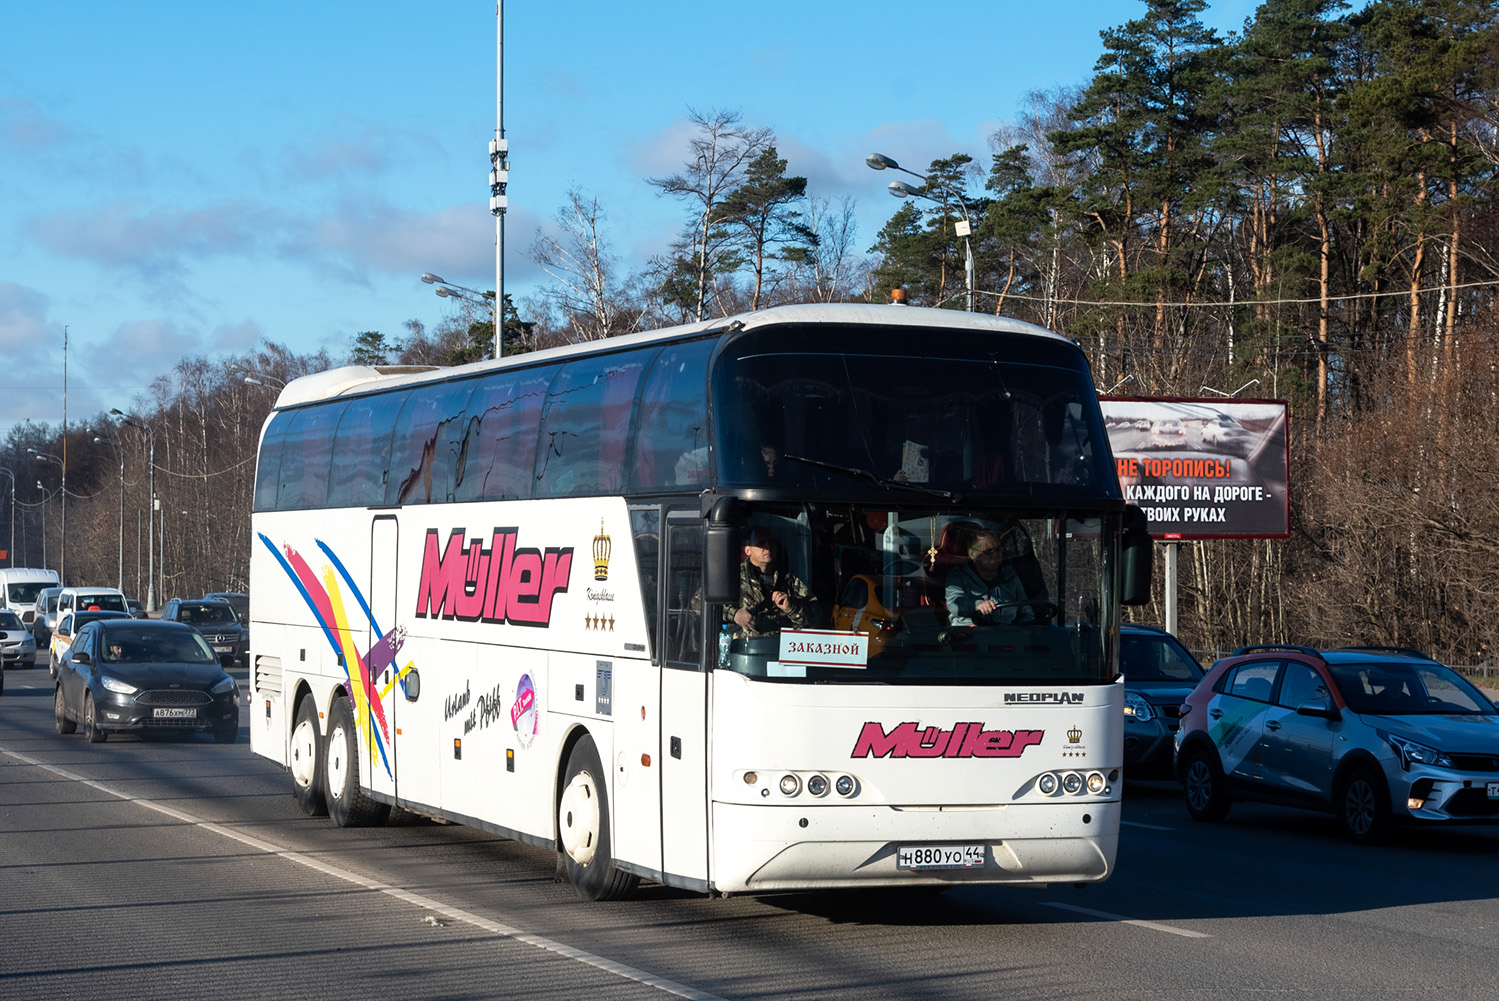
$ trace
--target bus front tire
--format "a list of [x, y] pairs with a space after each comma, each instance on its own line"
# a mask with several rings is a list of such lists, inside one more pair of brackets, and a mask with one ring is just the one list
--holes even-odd
[[342, 827], [360, 827], [377, 825], [384, 821], [389, 811], [388, 805], [375, 801], [360, 787], [360, 768], [359, 749], [353, 715], [347, 696], [338, 696], [329, 710], [329, 722], [324, 761], [325, 798], [329, 816], [336, 825]]
[[293, 782], [293, 795], [305, 816], [322, 816], [328, 813], [322, 785], [322, 746], [314, 700], [309, 694], [298, 704], [290, 749], [290, 770]]
[[561, 861], [569, 880], [583, 898], [596, 901], [624, 899], [633, 894], [639, 882], [638, 877], [621, 871], [614, 865], [610, 840], [608, 801], [602, 780], [605, 775], [593, 739], [585, 734], [576, 744], [569, 755], [558, 805], [558, 829], [562, 848]]

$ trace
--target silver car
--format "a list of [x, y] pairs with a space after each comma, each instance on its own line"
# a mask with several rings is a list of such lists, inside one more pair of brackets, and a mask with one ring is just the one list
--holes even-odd
[[1187, 699], [1176, 741], [1176, 771], [1184, 786], [1187, 810], [1196, 820], [1222, 820], [1234, 800], [1259, 800], [1332, 812], [1352, 840], [1374, 844], [1386, 840], [1396, 822], [1499, 823], [1499, 707], [1454, 671], [1410, 649], [1355, 647], [1327, 650], [1281, 645], [1243, 647], [1218, 662]]

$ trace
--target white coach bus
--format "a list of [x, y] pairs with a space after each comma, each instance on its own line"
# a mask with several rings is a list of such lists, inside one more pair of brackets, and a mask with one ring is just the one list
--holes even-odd
[[556, 849], [579, 892], [595, 900], [626, 896], [641, 878], [715, 894], [881, 885], [1078, 882], [1106, 879], [1114, 866], [1120, 811], [1123, 699], [1117, 661], [1120, 603], [1146, 600], [1151, 552], [1142, 515], [1123, 501], [1085, 357], [1068, 339], [1021, 322], [927, 308], [794, 306], [449, 369], [339, 368], [287, 385], [263, 433], [253, 506], [251, 724], [253, 750], [288, 767], [300, 806], [344, 826], [378, 823], [396, 806]]

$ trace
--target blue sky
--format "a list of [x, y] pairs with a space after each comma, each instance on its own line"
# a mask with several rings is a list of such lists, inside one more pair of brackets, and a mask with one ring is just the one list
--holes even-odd
[[[494, 285], [494, 223], [488, 212], [487, 146], [495, 127], [495, 3], [259, 0], [254, 3], [72, 0], [45, 4], [0, 0], [0, 434], [22, 419], [55, 423], [62, 417], [63, 327], [68, 326], [68, 415], [70, 424], [113, 406], [128, 410], [185, 355], [223, 357], [271, 340], [299, 353], [325, 348], [341, 358], [357, 331], [375, 329], [397, 338], [408, 318], [434, 326], [456, 308], [417, 280], [423, 270], [480, 290]], [[986, 164], [991, 133], [1018, 113], [1025, 93], [1086, 82], [1100, 51], [1099, 32], [1141, 14], [1136, 0], [953, 0], [937, 5], [881, 0], [763, 0], [753, 5], [507, 0], [505, 12], [505, 128], [511, 151], [510, 208], [506, 218], [506, 290], [520, 302], [544, 279], [525, 253], [575, 185], [602, 204], [604, 234], [629, 271], [666, 248], [686, 217], [684, 205], [658, 196], [644, 178], [673, 173], [686, 157], [687, 110], [740, 109], [747, 124], [775, 129], [790, 172], [809, 177], [809, 195], [857, 198], [861, 251], [898, 205], [862, 157], [879, 150], [918, 170], [937, 157], [964, 151]], [[1220, 33], [1241, 28], [1254, 0], [1217, 0], [1203, 16]]]

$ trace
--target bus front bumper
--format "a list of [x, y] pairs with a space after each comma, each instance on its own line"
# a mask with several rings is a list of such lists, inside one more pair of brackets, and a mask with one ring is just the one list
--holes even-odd
[[[713, 803], [713, 889], [725, 894], [842, 887], [995, 883], [1027, 885], [1100, 881], [1111, 875], [1118, 842], [1120, 804], [1119, 800], [977, 807], [914, 807], [837, 805], [771, 806]], [[901, 848], [983, 845], [984, 864], [968, 868], [912, 870], [897, 863]]]

